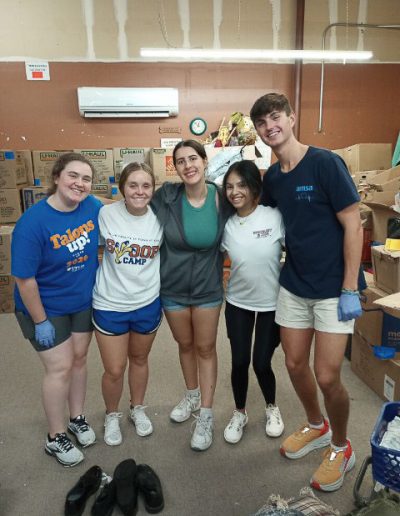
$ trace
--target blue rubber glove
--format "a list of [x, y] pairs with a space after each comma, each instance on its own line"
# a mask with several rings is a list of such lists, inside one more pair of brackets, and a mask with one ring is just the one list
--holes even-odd
[[338, 309], [338, 317], [339, 321], [348, 321], [356, 318], [362, 316], [362, 310], [358, 293], [354, 292], [354, 293], [343, 292], [339, 298]]
[[53, 345], [55, 340], [55, 329], [52, 323], [47, 319], [42, 322], [35, 325], [35, 340], [45, 347], [49, 347]]

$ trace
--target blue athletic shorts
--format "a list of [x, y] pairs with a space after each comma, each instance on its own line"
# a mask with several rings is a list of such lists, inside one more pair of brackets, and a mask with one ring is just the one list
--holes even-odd
[[150, 334], [156, 332], [160, 325], [162, 320], [161, 298], [157, 297], [151, 304], [133, 311], [125, 312], [121, 312], [101, 310], [93, 308], [93, 312], [92, 321], [95, 328], [100, 332], [106, 335], [116, 336], [125, 334], [131, 331], [141, 334]]
[[166, 311], [180, 311], [190, 307], [203, 308], [213, 308], [222, 305], [222, 299], [217, 300], [205, 303], [200, 303], [198, 304], [194, 303], [190, 305], [184, 305], [174, 301], [169, 298], [162, 297], [161, 301], [163, 309]]

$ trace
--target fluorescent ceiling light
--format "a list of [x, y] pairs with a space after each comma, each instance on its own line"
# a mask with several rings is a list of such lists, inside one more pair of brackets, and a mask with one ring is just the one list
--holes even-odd
[[291, 50], [235, 49], [197, 49], [175, 48], [141, 48], [140, 53], [141, 57], [170, 60], [177, 59], [185, 59], [193, 61], [213, 60], [218, 61], [228, 60], [237, 61], [294, 60], [292, 59], [315, 60], [322, 61], [331, 60], [335, 61], [342, 60], [367, 60], [372, 58], [373, 53], [369, 51], [343, 51], [321, 50]]

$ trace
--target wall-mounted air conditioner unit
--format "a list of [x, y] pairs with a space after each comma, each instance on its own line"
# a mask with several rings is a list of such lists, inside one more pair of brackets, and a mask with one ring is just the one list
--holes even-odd
[[136, 118], [163, 118], [177, 116], [179, 111], [178, 106], [178, 90], [174, 88], [138, 88], [106, 87], [80, 87], [77, 89], [78, 97], [79, 111], [81, 116], [89, 118], [125, 118], [129, 117]]

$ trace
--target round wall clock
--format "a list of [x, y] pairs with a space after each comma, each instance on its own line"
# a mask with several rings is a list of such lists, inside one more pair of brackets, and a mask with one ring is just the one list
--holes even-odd
[[192, 133], [197, 136], [204, 134], [207, 129], [207, 124], [204, 119], [200, 118], [201, 117], [196, 117], [191, 121], [189, 126]]

